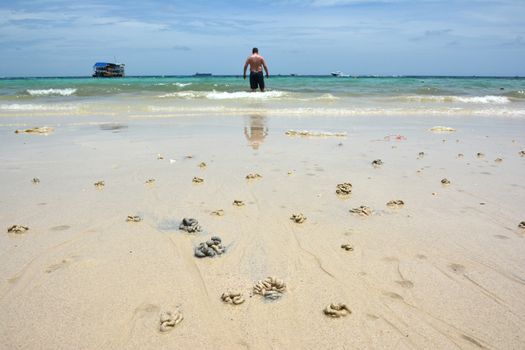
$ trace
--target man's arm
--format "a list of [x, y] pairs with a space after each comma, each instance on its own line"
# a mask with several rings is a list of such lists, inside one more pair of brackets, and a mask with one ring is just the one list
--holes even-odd
[[269, 72], [268, 68], [264, 59], [262, 59], [262, 63], [265, 71], [266, 73], [266, 77], [269, 78]]
[[247, 68], [249, 64], [249, 59], [247, 59], [244, 66], [243, 75], [243, 79], [246, 79], [246, 74]]

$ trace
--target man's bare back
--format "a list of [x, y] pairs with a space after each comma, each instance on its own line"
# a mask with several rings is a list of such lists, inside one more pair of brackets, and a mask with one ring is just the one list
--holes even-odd
[[263, 67], [266, 74], [266, 78], [269, 78], [269, 72], [265, 61], [263, 57], [259, 55], [257, 47], [252, 50], [252, 55], [248, 57], [245, 63], [243, 76], [246, 80], [246, 75], [247, 67], [250, 66], [250, 86], [253, 92], [259, 87], [261, 91], [264, 91], [265, 87], [263, 73]]
[[[250, 71], [253, 72], [262, 72], [263, 70], [263, 65], [265, 65], [265, 62], [263, 57], [258, 54], [253, 54], [247, 58], [246, 64], [250, 66]], [[267, 74], [268, 77], [268, 71], [265, 67]]]

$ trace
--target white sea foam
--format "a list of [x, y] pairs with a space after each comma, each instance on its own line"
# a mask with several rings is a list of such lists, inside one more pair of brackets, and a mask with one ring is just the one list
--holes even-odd
[[49, 89], [29, 89], [28, 88], [27, 93], [32, 96], [53, 96], [51, 95], [69, 96], [75, 94], [77, 90], [76, 88], [71, 88], [57, 89], [51, 88]]
[[214, 91], [207, 94], [206, 96], [208, 99], [219, 100], [244, 99], [250, 99], [263, 100], [267, 99], [280, 98], [286, 95], [286, 93], [282, 91], [276, 91], [258, 92], [218, 92]]
[[0, 104], [0, 110], [17, 111], [68, 111], [77, 109], [77, 106], [65, 105], [59, 105], [29, 104]]
[[192, 83], [183, 83], [177, 82], [172, 85], [174, 85], [180, 87], [184, 87], [192, 85]]
[[163, 98], [180, 98], [187, 99], [206, 98], [212, 100], [234, 100], [238, 99], [245, 100], [257, 100], [276, 99], [281, 98], [287, 96], [286, 92], [278, 91], [256, 92], [245, 92], [241, 91], [237, 92], [198, 91], [182, 91], [178, 92], [174, 92], [161, 95], [156, 97]]
[[204, 97], [204, 94], [199, 92], [191, 91], [180, 91], [182, 92], [177, 92], [169, 93], [157, 96], [157, 97], [162, 98], [178, 98], [191, 99], [195, 98]]
[[511, 102], [510, 99], [504, 96], [495, 96], [491, 95], [481, 96], [446, 96], [424, 95], [414, 95], [412, 96], [402, 96], [395, 98], [406, 101], [413, 102], [431, 102], [452, 103], [457, 102], [464, 103], [487, 104], [505, 104]]
[[508, 98], [504, 96], [494, 96], [488, 95], [486, 96], [462, 97], [456, 97], [456, 98], [459, 102], [468, 103], [494, 104], [505, 104], [510, 102], [509, 98]]

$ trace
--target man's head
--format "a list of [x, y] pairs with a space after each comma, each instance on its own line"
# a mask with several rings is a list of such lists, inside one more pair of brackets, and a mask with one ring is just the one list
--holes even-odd
[[259, 51], [258, 48], [254, 47], [252, 50], [252, 54], [258, 54]]

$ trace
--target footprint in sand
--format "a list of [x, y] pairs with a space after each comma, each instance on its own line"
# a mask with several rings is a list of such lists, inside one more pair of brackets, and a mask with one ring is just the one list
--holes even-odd
[[394, 281], [402, 287], [408, 289], [413, 288], [414, 285], [413, 282], [412, 282], [408, 280], [401, 280], [397, 281]]
[[404, 300], [404, 298], [400, 295], [394, 292], [383, 292], [383, 295], [387, 296], [393, 299], [400, 300]]
[[223, 209], [217, 209], [219, 210], [212, 211], [210, 214], [210, 215], [217, 216], [224, 216], [225, 214], [225, 213]]
[[504, 235], [494, 235], [494, 237], [500, 239], [504, 240], [509, 239], [509, 237]]
[[444, 178], [441, 180], [441, 184], [444, 185], [449, 185], [451, 184], [450, 180], [446, 179], [448, 178]]
[[351, 314], [351, 310], [345, 305], [347, 304], [340, 303], [334, 304], [336, 303], [331, 303], [330, 305], [326, 306], [324, 310], [323, 309], [324, 314], [328, 316], [333, 318], [337, 318], [344, 317], [350, 314]]
[[58, 225], [60, 226], [55, 226], [50, 228], [50, 230], [55, 231], [62, 231], [67, 230], [72, 227], [68, 225]]
[[206, 168], [207, 166], [208, 165], [204, 162], [202, 162], [198, 164], [198, 167], [202, 168]]
[[30, 181], [34, 184], [38, 184], [40, 183], [40, 179], [35, 177], [36, 178], [34, 178]]
[[152, 178], [147, 180], [146, 179], [145, 184], [151, 185], [154, 184], [156, 180]]
[[464, 272], [465, 271], [465, 267], [464, 266], [460, 264], [453, 263], [448, 266], [453, 272], [460, 274]]
[[519, 228], [524, 229], [525, 229], [525, 221], [521, 221], [518, 225]]
[[51, 273], [58, 270], [66, 267], [73, 263], [78, 257], [73, 257], [64, 259], [59, 262], [48, 266], [45, 270], [46, 273]]

